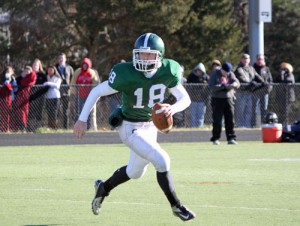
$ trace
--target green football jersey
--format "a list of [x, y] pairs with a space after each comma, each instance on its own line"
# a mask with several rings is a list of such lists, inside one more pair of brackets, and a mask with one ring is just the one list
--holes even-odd
[[125, 117], [129, 119], [138, 120], [147, 120], [151, 118], [151, 110], [155, 103], [159, 102], [163, 102], [165, 95], [166, 89], [174, 87], [180, 83], [181, 74], [180, 67], [179, 63], [173, 60], [169, 59], [163, 59], [162, 65], [157, 71], [154, 76], [150, 78], [146, 78], [144, 74], [136, 70], [131, 62], [127, 62], [118, 64], [113, 67], [110, 73], [108, 81], [110, 86], [114, 89], [118, 91], [122, 94], [122, 112]]

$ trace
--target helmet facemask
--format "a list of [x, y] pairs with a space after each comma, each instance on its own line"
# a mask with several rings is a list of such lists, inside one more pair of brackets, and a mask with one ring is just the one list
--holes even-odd
[[[162, 59], [163, 57], [160, 51], [156, 50], [151, 50], [151, 48], [149, 47], [142, 47], [138, 49], [133, 49], [133, 64], [136, 70], [147, 73], [153, 72], [151, 71], [158, 69], [162, 64]], [[156, 55], [151, 60], [147, 59], [141, 59], [140, 55], [141, 53], [150, 54]]]
[[278, 119], [277, 114], [273, 112], [269, 112], [264, 118], [264, 123], [269, 124], [273, 124], [278, 123]]

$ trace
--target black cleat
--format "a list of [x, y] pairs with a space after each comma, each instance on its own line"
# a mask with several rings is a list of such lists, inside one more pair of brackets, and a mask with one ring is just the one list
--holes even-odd
[[108, 197], [108, 195], [104, 188], [104, 182], [100, 180], [96, 180], [98, 181], [95, 181], [95, 196], [92, 202], [92, 210], [95, 215], [98, 215], [100, 212], [101, 205], [104, 200], [107, 195]]
[[188, 221], [194, 219], [196, 216], [196, 214], [188, 209], [184, 206], [182, 205], [178, 205], [180, 206], [173, 206], [172, 209], [174, 215], [178, 217], [183, 221]]

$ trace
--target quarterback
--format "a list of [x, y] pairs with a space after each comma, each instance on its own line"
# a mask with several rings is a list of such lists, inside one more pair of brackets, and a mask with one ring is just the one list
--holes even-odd
[[170, 172], [170, 158], [166, 151], [161, 148], [157, 141], [157, 129], [154, 125], [151, 118], [151, 108], [158, 102], [163, 102], [167, 88], [177, 99], [176, 103], [165, 108], [165, 114], [170, 116], [187, 108], [190, 104], [190, 98], [186, 91], [180, 82], [181, 72], [179, 63], [173, 60], [163, 58], [165, 50], [163, 40], [155, 34], [151, 33], [145, 33], [136, 40], [133, 51], [133, 61], [116, 64], [111, 70], [108, 81], [101, 83], [92, 90], [89, 95], [78, 120], [74, 126], [74, 132], [77, 138], [81, 139], [84, 136], [87, 124], [86, 123], [89, 114], [94, 105], [100, 97], [113, 94], [119, 92], [122, 94], [122, 104], [119, 111], [122, 116], [122, 121], [116, 125], [122, 142], [130, 148], [130, 154], [128, 163], [115, 171], [110, 178], [105, 181], [100, 180], [96, 180], [95, 185], [95, 195], [92, 202], [92, 210], [95, 215], [99, 214], [101, 206], [106, 196], [108, 196], [111, 190], [123, 183], [131, 179], [136, 179], [142, 177], [146, 171], [149, 163], [153, 164], [157, 173], [157, 180], [159, 185], [169, 202], [174, 215], [185, 221], [195, 218], [195, 214], [183, 205], [175, 193], [175, 189]]

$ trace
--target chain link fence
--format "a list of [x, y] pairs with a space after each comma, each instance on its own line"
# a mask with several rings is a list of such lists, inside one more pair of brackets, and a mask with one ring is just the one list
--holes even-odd
[[[44, 132], [50, 129], [58, 130], [67, 130], [71, 129], [78, 118], [87, 96], [92, 87], [86, 86], [73, 86], [71, 96], [63, 96], [59, 99], [47, 99], [47, 90], [42, 86], [32, 86], [14, 93], [9, 93], [1, 91], [2, 87], [0, 89], [0, 132], [4, 133], [9, 132]], [[237, 90], [236, 94], [235, 109], [235, 115], [236, 127], [257, 128], [261, 126], [263, 118], [266, 113], [271, 111], [276, 113], [279, 118], [279, 123], [285, 125], [290, 124], [300, 119], [300, 102], [299, 98], [300, 92], [300, 84], [273, 84], [271, 92], [267, 94], [258, 90], [256, 91], [251, 90], [245, 91], [242, 89]], [[180, 128], [186, 128], [211, 127], [212, 123], [212, 112], [210, 104], [210, 91], [208, 85], [198, 84], [184, 84], [191, 98], [192, 102], [189, 108], [174, 115], [174, 126]], [[109, 130], [111, 129], [108, 123], [108, 118], [113, 109], [121, 105], [121, 99], [120, 94], [114, 94], [109, 96], [103, 97], [97, 103], [91, 113], [88, 122], [88, 130]], [[175, 98], [171, 95], [167, 95], [164, 102], [171, 103], [175, 103]], [[70, 88], [68, 86], [62, 85], [61, 90]]]

